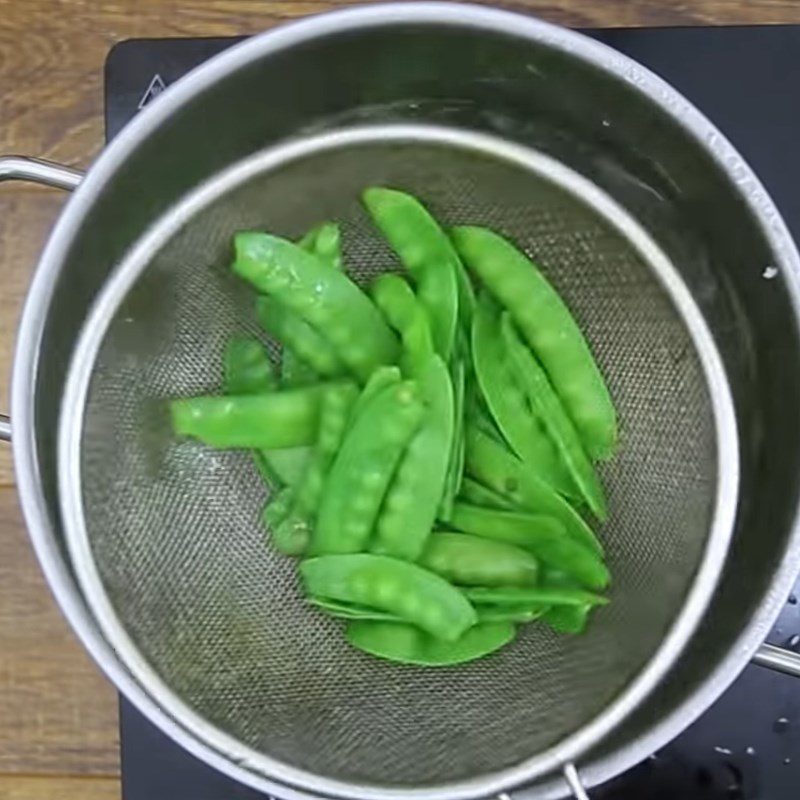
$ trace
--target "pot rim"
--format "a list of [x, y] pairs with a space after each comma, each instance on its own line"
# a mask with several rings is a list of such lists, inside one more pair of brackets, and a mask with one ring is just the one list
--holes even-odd
[[[577, 32], [515, 13], [459, 3], [391, 3], [334, 11], [278, 27], [230, 48], [186, 75], [163, 93], [164, 97], [141, 112], [102, 153], [60, 215], [40, 259], [22, 314], [13, 368], [11, 409], [14, 422], [14, 457], [21, 504], [31, 540], [52, 591], [74, 630], [101, 668], [142, 713], [194, 755], [241, 782], [269, 792], [277, 791], [284, 800], [309, 797], [288, 785], [274, 783], [202, 741], [163, 710], [125, 668], [99, 630], [56, 540], [39, 479], [35, 442], [34, 393], [38, 353], [63, 256], [82, 221], [102, 191], [135, 148], [173, 113], [212, 83], [242, 67], [255, 58], [342, 30], [364, 30], [406, 23], [437, 24], [477, 28], [535, 41], [581, 60], [631, 86], [675, 119], [728, 177], [761, 228], [786, 284], [796, 318], [800, 317], [800, 259], [785, 224], [760, 182], [724, 136], [693, 106], [663, 80], [628, 57]], [[774, 584], [720, 665], [686, 703], [620, 754], [594, 761], [585, 775], [590, 783], [597, 783], [637, 762], [644, 754], [642, 748], [656, 749], [683, 729], [722, 693], [750, 659], [779, 613], [800, 565], [800, 532], [796, 517]], [[566, 794], [562, 779], [546, 787], [553, 797]], [[498, 789], [520, 782], [511, 775], [493, 788]], [[414, 789], [381, 796], [414, 797]]]

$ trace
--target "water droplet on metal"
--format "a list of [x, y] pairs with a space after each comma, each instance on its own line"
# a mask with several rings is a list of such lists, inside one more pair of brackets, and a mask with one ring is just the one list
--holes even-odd
[[747, 755], [748, 755], [752, 756], [756, 754], [756, 751], [754, 747], [750, 746], [748, 746], [745, 751]]
[[762, 275], [763, 278], [769, 280], [775, 278], [778, 274], [778, 270], [776, 266], [769, 265], [763, 270]]
[[792, 649], [796, 649], [800, 643], [800, 635], [796, 634], [787, 639], [786, 646]]
[[783, 761], [784, 764], [787, 765], [791, 763], [791, 759], [790, 757], [786, 757]]
[[716, 752], [723, 755], [731, 755], [732, 751], [730, 749], [718, 746], [714, 747], [715, 752]]
[[785, 717], [779, 717], [773, 724], [773, 731], [780, 734], [784, 733], [788, 731], [790, 725], [789, 720]]
[[788, 599], [788, 603], [791, 605], [795, 605], [799, 602], [798, 601], [797, 597], [793, 594], [791, 595], [790, 595]]
[[610, 120], [604, 119], [602, 121], [602, 125], [605, 127], [609, 127], [612, 125], [611, 124]]

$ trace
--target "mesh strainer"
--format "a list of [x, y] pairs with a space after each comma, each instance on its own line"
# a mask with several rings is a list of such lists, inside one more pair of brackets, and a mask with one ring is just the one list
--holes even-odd
[[[627, 213], [592, 183], [548, 156], [483, 134], [425, 125], [371, 125], [309, 135], [247, 158], [202, 184], [156, 223], [125, 257], [95, 303], [75, 352], [61, 418], [60, 491], [68, 544], [78, 579], [104, 634], [133, 675], [172, 717], [254, 776], [282, 786], [282, 796], [482, 798], [556, 770], [590, 747], [634, 709], [676, 659], [714, 590], [731, 531], [739, 474], [734, 416], [719, 357], [695, 303], [665, 255]], [[236, 230], [256, 227], [294, 238], [324, 218], [341, 221], [348, 269], [361, 282], [398, 263], [369, 223], [357, 199], [365, 185], [397, 186], [419, 195], [444, 224], [485, 224], [513, 238], [534, 258], [569, 303], [592, 344], [620, 413], [622, 445], [616, 459], [602, 468], [612, 515], [602, 531], [614, 580], [611, 605], [597, 614], [584, 637], [559, 637], [537, 625], [526, 626], [514, 644], [485, 661], [442, 671], [393, 666], [349, 649], [335, 623], [306, 608], [296, 585], [294, 564], [266, 547], [259, 514], [266, 493], [246, 453], [215, 452], [172, 436], [165, 408], [166, 399], [219, 390], [223, 344], [235, 333], [262, 336], [254, 317], [251, 291], [230, 275], [231, 237]]]

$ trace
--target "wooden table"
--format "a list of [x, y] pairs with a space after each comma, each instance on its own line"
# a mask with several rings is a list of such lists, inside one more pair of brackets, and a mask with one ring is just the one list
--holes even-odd
[[[94, 800], [120, 797], [116, 693], [82, 651], [52, 601], [31, 553], [17, 503], [8, 448], [0, 448], [0, 800]], [[345, 0], [191, 0], [160, 2], [153, 0], [0, 0], [0, 153], [32, 154], [79, 167], [86, 167], [103, 147], [102, 70], [105, 56], [114, 42], [131, 37], [219, 36], [254, 33], [288, 19], [347, 4]], [[528, 0], [516, 4], [554, 22], [579, 26], [627, 26], [697, 24], [800, 23], [800, 2], [796, 0]], [[65, 198], [59, 193], [7, 185], [0, 188], [0, 268], [3, 278], [0, 299], [0, 397], [6, 397], [15, 327], [38, 252]]]

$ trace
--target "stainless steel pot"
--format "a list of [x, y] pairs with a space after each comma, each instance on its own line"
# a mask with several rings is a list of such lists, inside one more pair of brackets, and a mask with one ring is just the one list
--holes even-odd
[[[580, 172], [635, 217], [676, 266], [714, 335], [736, 408], [742, 472], [734, 542], [710, 608], [680, 662], [639, 710], [582, 760], [582, 781], [592, 786], [629, 767], [677, 734], [718, 697], [755, 653], [788, 594], [800, 564], [800, 536], [796, 524], [800, 463], [800, 336], [798, 332], [799, 265], [797, 253], [776, 210], [751, 171], [719, 132], [674, 90], [636, 63], [582, 36], [525, 17], [468, 6], [416, 4], [361, 8], [302, 21], [238, 45], [184, 78], [122, 132], [85, 177], [53, 165], [19, 159], [0, 159], [0, 179], [21, 178], [79, 189], [64, 210], [42, 256], [24, 312], [15, 361], [12, 400], [15, 463], [23, 509], [38, 556], [59, 603], [86, 646], [120, 689], [153, 721], [193, 753], [236, 778], [289, 798], [302, 793], [261, 779], [173, 718], [135, 678], [98, 628], [91, 600], [80, 593], [66, 549], [60, 516], [55, 441], [68, 364], [83, 322], [109, 275], [143, 233], [203, 181], [270, 144], [298, 134], [313, 134], [345, 124], [380, 122], [431, 123], [487, 133], [540, 151]], [[515, 791], [515, 797], [560, 797], [569, 791], [563, 777]], [[796, 657], [762, 647], [757, 661], [800, 674]], [[576, 796], [582, 792], [576, 770], [569, 766], [565, 776]]]

